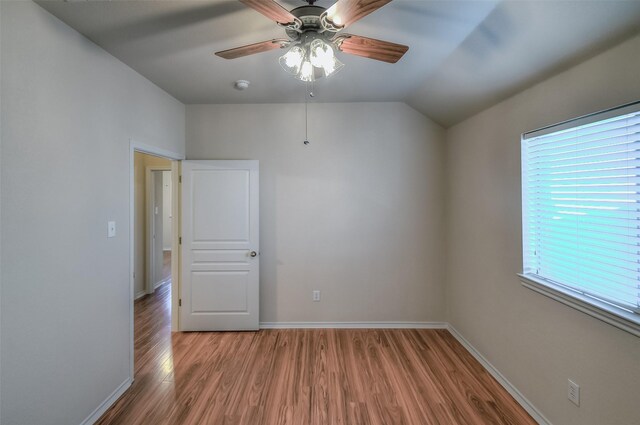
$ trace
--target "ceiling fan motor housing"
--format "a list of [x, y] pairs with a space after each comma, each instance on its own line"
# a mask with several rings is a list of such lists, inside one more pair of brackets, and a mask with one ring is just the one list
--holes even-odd
[[286, 32], [293, 42], [300, 39], [302, 33], [313, 31], [311, 32], [321, 33], [325, 31], [321, 23], [321, 15], [327, 10], [321, 6], [305, 5], [292, 10], [289, 12], [300, 20], [302, 24], [298, 30], [287, 27]]

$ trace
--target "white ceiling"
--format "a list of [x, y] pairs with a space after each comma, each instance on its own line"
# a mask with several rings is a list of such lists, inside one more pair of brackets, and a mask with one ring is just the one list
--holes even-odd
[[[403, 101], [445, 126], [454, 124], [528, 86], [582, 59], [598, 52], [640, 31], [640, 1], [627, 0], [521, 1], [396, 0], [349, 27], [347, 32], [408, 45], [410, 49], [396, 65], [338, 53], [346, 66], [332, 78], [317, 81], [314, 88], [316, 102]], [[284, 36], [284, 31], [264, 16], [235, 0], [167, 1], [76, 1], [39, 1], [40, 5], [80, 32], [182, 102], [188, 104], [259, 103], [302, 102], [305, 96], [305, 85], [282, 71], [277, 60], [283, 51], [277, 50], [228, 61], [212, 54], [217, 51]], [[233, 82], [239, 79], [251, 80], [251, 87], [242, 93], [233, 89]], [[300, 0], [280, 0], [287, 9], [305, 4]], [[334, 0], [318, 0], [317, 5], [329, 7]]]

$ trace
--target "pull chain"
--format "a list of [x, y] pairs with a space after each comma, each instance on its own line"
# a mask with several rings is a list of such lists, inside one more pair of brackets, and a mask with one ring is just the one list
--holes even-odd
[[308, 137], [308, 102], [305, 96], [305, 137], [304, 144], [307, 145], [309, 144]]
[[305, 134], [304, 145], [309, 145], [310, 143], [308, 139], [308, 102], [309, 98], [313, 98], [314, 97], [313, 88], [313, 82], [307, 82], [306, 88], [305, 99]]

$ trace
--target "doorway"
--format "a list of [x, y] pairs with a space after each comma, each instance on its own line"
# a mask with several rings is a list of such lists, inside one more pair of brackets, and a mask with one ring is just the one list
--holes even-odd
[[140, 374], [144, 365], [157, 356], [150, 348], [154, 346], [151, 342], [159, 340], [171, 340], [171, 331], [177, 329], [177, 308], [174, 301], [177, 293], [178, 244], [177, 213], [177, 183], [180, 156], [163, 150], [131, 142], [130, 185], [131, 189], [130, 202], [131, 290], [131, 349], [130, 362], [132, 379]]
[[164, 172], [171, 173], [171, 161], [165, 158], [135, 151], [134, 156], [134, 288], [135, 300], [139, 300], [145, 296], [152, 295], [160, 285], [170, 283], [171, 275], [170, 276], [171, 239], [168, 240], [169, 249], [166, 254], [169, 260], [168, 266], [164, 264], [165, 248], [164, 221], [171, 219], [170, 206], [166, 211], [163, 197], [167, 192], [164, 187]]

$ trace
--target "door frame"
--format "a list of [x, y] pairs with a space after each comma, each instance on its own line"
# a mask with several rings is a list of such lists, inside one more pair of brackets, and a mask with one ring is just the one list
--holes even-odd
[[[172, 171], [170, 166], [147, 166], [145, 169], [145, 193], [146, 219], [147, 223], [146, 230], [147, 234], [146, 241], [146, 268], [145, 291], [148, 294], [152, 294], [155, 290], [155, 284], [158, 283], [153, 281], [153, 272], [155, 268], [154, 253], [154, 242], [149, 236], [152, 234], [155, 217], [155, 212], [150, 208], [155, 202], [155, 195], [152, 183], [155, 183], [155, 177], [152, 173], [156, 171]], [[175, 195], [172, 183], [172, 196]], [[173, 229], [173, 219], [172, 221], [172, 231]], [[173, 250], [173, 242], [172, 244], [172, 252]]]
[[[178, 189], [179, 161], [186, 159], [183, 154], [141, 142], [131, 138], [129, 142], [129, 244], [130, 255], [129, 264], [129, 304], [130, 310], [129, 314], [130, 330], [130, 379], [132, 383], [134, 379], [134, 302], [135, 298], [134, 289], [134, 263], [135, 257], [134, 234], [134, 214], [135, 208], [134, 189], [135, 185], [134, 164], [134, 158], [135, 152], [143, 153], [157, 156], [172, 160], [171, 170], [172, 174], [172, 217], [179, 217], [179, 193]], [[179, 261], [178, 256], [173, 256], [171, 265], [172, 271], [172, 331], [178, 331], [178, 316], [177, 303], [179, 270]], [[179, 219], [174, 219], [172, 223], [172, 250], [179, 251], [178, 237], [179, 231]]]

